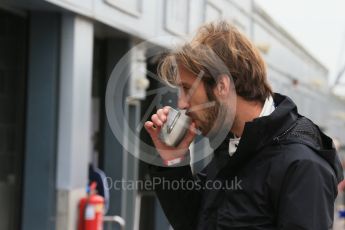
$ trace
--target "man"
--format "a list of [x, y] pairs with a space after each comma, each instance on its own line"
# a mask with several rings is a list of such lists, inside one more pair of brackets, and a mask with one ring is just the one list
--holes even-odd
[[[267, 80], [264, 61], [255, 47], [246, 37], [225, 21], [203, 25], [191, 42], [164, 57], [159, 67], [160, 76], [168, 83], [176, 86], [180, 89], [178, 105], [179, 109], [185, 109], [193, 121], [188, 132], [177, 147], [166, 146], [159, 138], [160, 129], [167, 120], [168, 108], [159, 109], [145, 125], [162, 160], [168, 167], [150, 166], [151, 176], [170, 182], [177, 181], [181, 183], [194, 182], [197, 186], [187, 189], [183, 186], [177, 189], [167, 189], [164, 184], [156, 186], [156, 193], [168, 219], [175, 230], [208, 229], [245, 229], [324, 230], [332, 228], [334, 207], [334, 203], [337, 193], [337, 183], [342, 180], [341, 166], [330, 138], [320, 131], [318, 127], [306, 118], [298, 114], [296, 106], [288, 97], [272, 92]], [[224, 131], [224, 126], [229, 133], [220, 146], [215, 146], [213, 160], [199, 173], [194, 176], [188, 163], [189, 145], [193, 142], [195, 135], [194, 128], [200, 130], [202, 134], [212, 140], [220, 132]], [[236, 187], [204, 186], [216, 181], [223, 185], [236, 180]], [[214, 106], [196, 110], [192, 108], [215, 101]], [[235, 89], [236, 103], [233, 103], [233, 89]]]

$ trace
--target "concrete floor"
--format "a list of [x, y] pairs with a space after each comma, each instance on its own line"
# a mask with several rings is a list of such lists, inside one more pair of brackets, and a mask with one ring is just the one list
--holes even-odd
[[335, 205], [334, 223], [334, 225], [333, 230], [344, 230], [345, 228], [345, 220], [344, 218], [340, 219], [338, 215], [339, 215], [338, 212], [339, 209], [344, 206], [344, 194], [343, 192], [339, 192], [339, 193], [336, 200]]
[[345, 228], [345, 221], [344, 219], [340, 220], [335, 214], [334, 225], [333, 230], [344, 230]]

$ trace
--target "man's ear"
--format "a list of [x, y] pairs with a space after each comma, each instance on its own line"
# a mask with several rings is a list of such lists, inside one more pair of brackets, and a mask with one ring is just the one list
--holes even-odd
[[221, 97], [227, 96], [229, 94], [231, 81], [230, 80], [229, 76], [225, 74], [223, 74], [218, 77], [218, 79], [217, 84], [215, 88], [215, 94]]

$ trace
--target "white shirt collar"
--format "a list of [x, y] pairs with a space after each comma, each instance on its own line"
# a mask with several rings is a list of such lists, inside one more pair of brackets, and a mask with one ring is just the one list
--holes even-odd
[[266, 100], [263, 107], [261, 112], [259, 116], [259, 117], [268, 116], [275, 110], [275, 106], [274, 104], [273, 97], [271, 96], [269, 96]]

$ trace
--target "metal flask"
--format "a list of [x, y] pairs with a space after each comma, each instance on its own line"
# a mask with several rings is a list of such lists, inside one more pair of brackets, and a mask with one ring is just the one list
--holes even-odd
[[188, 130], [189, 127], [191, 122], [191, 118], [185, 114], [187, 112], [184, 110], [180, 110], [178, 111], [172, 108], [169, 108], [169, 114], [168, 112], [167, 122], [165, 122], [161, 129], [159, 137], [166, 145], [176, 147], [182, 140]]

